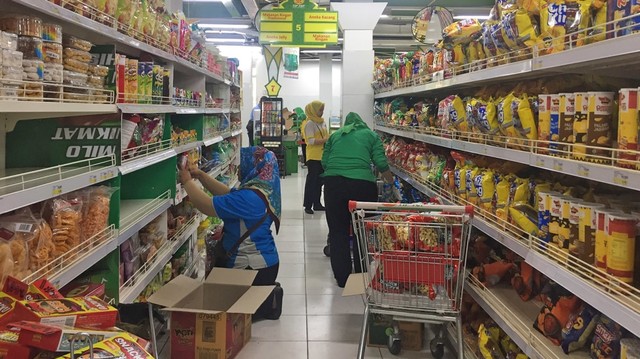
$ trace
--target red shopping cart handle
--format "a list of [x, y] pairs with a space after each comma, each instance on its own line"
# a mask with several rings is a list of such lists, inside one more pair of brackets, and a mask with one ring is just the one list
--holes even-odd
[[380, 210], [389, 210], [393, 209], [404, 210], [433, 211], [440, 211], [452, 213], [464, 213], [472, 216], [474, 212], [474, 207], [471, 205], [464, 206], [456, 205], [443, 205], [421, 204], [386, 203], [372, 202], [362, 202], [351, 200], [348, 205], [349, 210], [352, 212], [357, 209]]

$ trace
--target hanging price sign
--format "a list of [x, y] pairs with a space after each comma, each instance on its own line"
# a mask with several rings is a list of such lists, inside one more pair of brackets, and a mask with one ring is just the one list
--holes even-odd
[[321, 8], [315, 3], [310, 0], [286, 0], [280, 6], [270, 10], [264, 10], [260, 12], [258, 18], [259, 22], [258, 27], [260, 32], [259, 41], [262, 45], [296, 47], [324, 47], [329, 44], [338, 44], [338, 13]]

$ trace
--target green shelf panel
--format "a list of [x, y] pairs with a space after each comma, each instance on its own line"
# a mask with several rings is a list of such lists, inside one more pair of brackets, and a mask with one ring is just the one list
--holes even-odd
[[[167, 124], [171, 125], [169, 127], [168, 125], [169, 131], [174, 124], [184, 130], [195, 130], [197, 134], [197, 141], [203, 141], [204, 118], [205, 114], [172, 114], [166, 118], [168, 118]], [[170, 131], [169, 133], [169, 139], [170, 137]]]
[[177, 177], [177, 157], [172, 157], [150, 166], [122, 176], [121, 193], [121, 199], [125, 200], [136, 199], [152, 199], [158, 197], [170, 188], [173, 199], [175, 196]]

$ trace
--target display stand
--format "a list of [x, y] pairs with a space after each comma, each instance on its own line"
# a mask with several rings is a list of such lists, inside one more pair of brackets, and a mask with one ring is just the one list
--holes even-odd
[[279, 171], [281, 177], [284, 177], [286, 173], [285, 152], [283, 145], [283, 118], [282, 114], [283, 108], [283, 98], [267, 98], [260, 101], [260, 141], [261, 145], [274, 152], [278, 160]]

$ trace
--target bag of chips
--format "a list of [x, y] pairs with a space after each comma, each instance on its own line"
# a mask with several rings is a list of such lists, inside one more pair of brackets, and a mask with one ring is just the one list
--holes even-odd
[[563, 338], [561, 346], [565, 354], [582, 349], [590, 338], [599, 320], [600, 313], [584, 302], [581, 309], [576, 315], [572, 315], [562, 331], [562, 338]]
[[591, 357], [595, 359], [612, 359], [619, 358], [620, 352], [620, 341], [623, 335], [623, 328], [618, 324], [609, 318], [603, 315], [602, 314], [596, 324], [595, 333], [590, 348]]

